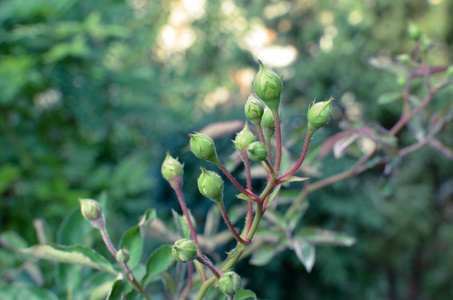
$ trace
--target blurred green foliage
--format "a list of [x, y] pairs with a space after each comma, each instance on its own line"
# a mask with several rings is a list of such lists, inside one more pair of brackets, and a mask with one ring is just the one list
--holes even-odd
[[[295, 154], [301, 148], [302, 138], [290, 134], [303, 126], [310, 99], [334, 97], [337, 108], [330, 126], [315, 138], [312, 148], [340, 129], [336, 126], [354, 106], [358, 110], [357, 123], [378, 123], [389, 129], [396, 121], [401, 110], [399, 103], [377, 105], [379, 95], [400, 90], [395, 77], [372, 68], [368, 60], [377, 55], [393, 56], [410, 51], [414, 44], [405, 36], [408, 22], [417, 23], [434, 42], [430, 63], [442, 65], [453, 61], [453, 26], [448, 14], [453, 10], [452, 1], [352, 1], [228, 1], [204, 3], [204, 13], [193, 12], [187, 19], [171, 22], [184, 1], [145, 1], [5, 0], [0, 3], [0, 195], [0, 229], [16, 231], [30, 244], [38, 243], [32, 220], [45, 219], [50, 239], [58, 241], [58, 224], [78, 206], [77, 197], [95, 198], [102, 192], [108, 194], [109, 229], [114, 239], [119, 240], [122, 231], [131, 226], [148, 207], [156, 208], [159, 215], [171, 218], [170, 207], [176, 207], [176, 200], [158, 172], [166, 150], [178, 153], [186, 164], [185, 176], [188, 205], [201, 225], [210, 203], [202, 198], [194, 187], [198, 169], [193, 157], [186, 154], [187, 134], [215, 121], [244, 120], [242, 108], [250, 88], [250, 72], [255, 73], [263, 45], [249, 46], [245, 40], [251, 33], [266, 34], [264, 45], [291, 46], [297, 54], [293, 61], [276, 68], [284, 77], [283, 110], [284, 136], [293, 137]], [[353, 248], [320, 248], [317, 252], [317, 265], [309, 275], [294, 255], [279, 256], [266, 267], [251, 267], [240, 263], [238, 272], [251, 279], [247, 285], [261, 297], [269, 299], [293, 299], [302, 293], [305, 299], [453, 299], [453, 273], [451, 205], [453, 198], [451, 160], [429, 148], [410, 155], [396, 165], [393, 174], [385, 177], [381, 168], [311, 194], [311, 206], [303, 225], [310, 224], [346, 232], [358, 239]], [[329, 156], [321, 163], [313, 163], [325, 176], [345, 170], [354, 160]], [[20, 260], [0, 248], [0, 286], [8, 282], [11, 269], [20, 265]], [[441, 108], [453, 95], [451, 89], [440, 94], [429, 110]], [[453, 126], [449, 123], [441, 134], [444, 144], [452, 146]], [[219, 144], [224, 145], [234, 136], [227, 127]], [[233, 151], [230, 146], [217, 146], [223, 159]], [[46, 275], [43, 285], [50, 288], [58, 279]], [[175, 49], [166, 47], [165, 37], [173, 37]], [[402, 132], [401, 143], [410, 143], [410, 136]], [[44, 263], [43, 270], [51, 270], [51, 264]]]

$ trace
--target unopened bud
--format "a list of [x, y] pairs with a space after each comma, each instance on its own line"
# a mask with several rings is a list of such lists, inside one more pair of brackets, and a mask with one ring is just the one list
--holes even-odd
[[223, 274], [222, 274], [218, 280], [217, 285], [219, 287], [220, 291], [229, 296], [231, 296], [235, 295], [237, 291], [241, 288], [241, 281], [240, 277], [236, 272], [232, 271], [229, 271]]
[[257, 96], [272, 110], [277, 110], [280, 102], [280, 97], [283, 85], [280, 77], [274, 72], [268, 69], [259, 61], [260, 65], [260, 68], [254, 79], [253, 84], [253, 88]]
[[418, 26], [412, 23], [410, 23], [408, 27], [408, 36], [412, 39], [416, 40], [420, 37], [421, 33], [421, 32]]
[[119, 250], [116, 255], [116, 258], [119, 262], [126, 263], [128, 262], [130, 258], [130, 254], [128, 250], [125, 248], [123, 248]]
[[212, 171], [208, 171], [204, 168], [200, 168], [202, 172], [198, 179], [198, 187], [201, 194], [206, 197], [216, 202], [222, 201], [223, 197], [224, 184], [223, 180], [220, 175]]
[[429, 48], [431, 44], [431, 40], [427, 36], [423, 36], [421, 39], [421, 43], [420, 47], [421, 51], [422, 51], [426, 52]]
[[78, 199], [81, 207], [81, 213], [84, 218], [90, 222], [92, 226], [98, 229], [102, 228], [105, 224], [104, 214], [103, 213], [101, 205], [96, 201], [95, 200], [87, 199]]
[[255, 142], [251, 144], [250, 144], [247, 150], [247, 154], [251, 161], [259, 162], [264, 161], [267, 157], [268, 153], [266, 147], [263, 143], [259, 142]]
[[262, 105], [260, 100], [256, 98], [253, 94], [250, 94], [245, 105], [244, 111], [246, 116], [251, 122], [257, 126], [260, 124], [264, 109]]
[[182, 176], [183, 172], [183, 164], [181, 164], [178, 160], [174, 158], [167, 151], [166, 157], [163, 163], [162, 162], [161, 171], [162, 175], [167, 181], [171, 181], [175, 178]]
[[195, 242], [189, 239], [179, 239], [181, 240], [177, 240], [171, 248], [171, 254], [174, 259], [180, 262], [185, 263], [192, 261], [196, 258], [197, 252], [197, 248]]
[[236, 135], [236, 137], [234, 141], [235, 147], [238, 151], [245, 151], [249, 145], [255, 141], [255, 137], [253, 133], [248, 127], [248, 125], [246, 121], [244, 128]]
[[274, 134], [275, 130], [275, 124], [272, 112], [267, 106], [264, 110], [263, 116], [262, 117], [261, 124], [266, 134], [266, 136], [271, 136]]
[[197, 157], [211, 162], [216, 162], [218, 160], [214, 142], [210, 137], [205, 134], [199, 133], [194, 134], [190, 134], [190, 149], [193, 154]]
[[312, 104], [308, 111], [307, 117], [308, 119], [309, 129], [313, 131], [328, 124], [331, 118], [332, 108], [332, 104], [330, 104], [333, 100], [332, 96], [329, 100], [315, 103]]
[[406, 84], [406, 78], [403, 76], [398, 76], [397, 79], [397, 83], [400, 87], [404, 87]]

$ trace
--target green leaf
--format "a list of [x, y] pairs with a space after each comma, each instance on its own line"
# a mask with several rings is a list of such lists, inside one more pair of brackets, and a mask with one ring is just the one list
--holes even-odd
[[305, 267], [308, 273], [309, 272], [310, 273], [314, 265], [316, 256], [316, 253], [314, 245], [304, 240], [293, 240], [292, 243], [295, 252], [297, 256], [302, 263]]
[[168, 293], [173, 296], [175, 296], [177, 293], [178, 289], [177, 285], [175, 281], [169, 273], [170, 272], [163, 272], [162, 274], [164, 281], [165, 279], [165, 284], [167, 292]]
[[242, 200], [249, 201], [255, 201], [255, 200], [246, 195], [242, 193], [238, 194], [235, 197]]
[[70, 264], [57, 264], [57, 280], [58, 286], [68, 294], [79, 289], [81, 285], [82, 281], [82, 266], [78, 265]]
[[58, 300], [58, 297], [48, 289], [35, 287], [30, 285], [24, 284], [10, 284], [12, 285], [7, 285], [0, 287], [0, 299], [23, 300], [21, 299], [32, 300]]
[[143, 285], [146, 286], [149, 282], [151, 278], [165, 271], [173, 264], [174, 260], [170, 253], [171, 249], [171, 245], [163, 245], [154, 251], [150, 256], [147, 261], [146, 266], [146, 273], [142, 281]]
[[206, 237], [210, 237], [210, 238], [214, 237], [214, 236], [218, 230], [219, 224], [221, 218], [220, 215], [221, 214], [217, 204], [212, 204], [207, 214], [205, 223], [204, 234]]
[[125, 232], [121, 239], [119, 249], [126, 247], [130, 254], [130, 259], [128, 262], [129, 268], [134, 269], [138, 264], [142, 256], [143, 250], [143, 238], [140, 232], [140, 226], [135, 226]]
[[84, 219], [80, 211], [80, 208], [76, 208], [66, 215], [64, 219], [60, 225], [57, 234], [57, 240], [58, 244], [67, 246], [74, 245], [84, 245], [91, 244], [88, 239], [91, 239], [90, 233], [92, 229], [92, 227], [89, 222]]
[[123, 279], [119, 279], [114, 282], [106, 299], [107, 300], [122, 300], [122, 294], [125, 292], [130, 290], [130, 288], [128, 284], [126, 279], [122, 278]]
[[103, 272], [94, 272], [88, 276], [84, 276], [84, 280], [82, 285], [84, 290], [77, 291], [77, 296], [79, 296], [79, 299], [95, 300], [100, 299], [105, 299], [109, 293], [112, 287], [116, 280], [117, 280], [124, 275], [120, 274], [116, 276], [112, 274]]
[[11, 231], [6, 231], [0, 234], [0, 245], [1, 245], [5, 248], [13, 250], [20, 249], [24, 249], [28, 247], [28, 244], [25, 239], [23, 239], [20, 235], [15, 232]]
[[145, 212], [142, 216], [138, 225], [140, 228], [140, 229], [142, 236], [145, 236], [145, 234], [148, 228], [152, 222], [156, 219], [157, 219], [157, 213], [156, 209], [152, 208], [145, 211]]
[[298, 206], [296, 211], [291, 217], [288, 222], [288, 229], [291, 231], [293, 231], [296, 227], [299, 222], [305, 214], [309, 207], [309, 201], [305, 200], [299, 205]]
[[268, 264], [279, 251], [278, 250], [274, 245], [270, 246], [265, 246], [261, 247], [253, 252], [251, 257], [250, 264], [257, 266], [263, 266]]
[[90, 50], [83, 35], [76, 35], [71, 42], [64, 42], [56, 44], [46, 53], [44, 55], [44, 61], [47, 63], [51, 63], [59, 61], [64, 59], [70, 56], [73, 57], [82, 57], [88, 54]]
[[402, 98], [402, 96], [401, 92], [391, 92], [380, 95], [378, 98], [377, 101], [378, 104], [382, 105], [386, 104], [391, 103]]
[[287, 223], [284, 217], [279, 211], [274, 211], [270, 210], [265, 214], [265, 218], [269, 220], [273, 223], [280, 227], [280, 228], [285, 229], [287, 228]]
[[397, 75], [402, 76], [406, 76], [407, 74], [407, 70], [402, 64], [395, 60], [385, 56], [379, 56], [375, 57], [372, 57], [369, 61], [370, 64], [374, 67], [381, 70]]
[[18, 167], [14, 165], [10, 164], [4, 164], [0, 169], [0, 195], [4, 193], [7, 189], [9, 189], [14, 182], [19, 178], [21, 169]]
[[294, 176], [290, 176], [292, 177], [289, 177], [283, 180], [282, 183], [283, 185], [284, 183], [299, 182], [304, 181], [309, 179], [310, 178], [305, 178]]
[[351, 246], [355, 243], [356, 239], [345, 234], [323, 229], [312, 227], [307, 227], [302, 229], [296, 234], [297, 238], [300, 238], [316, 245], [344, 246], [348, 247]]
[[20, 250], [20, 252], [26, 254], [42, 259], [64, 263], [86, 266], [96, 269], [116, 274], [116, 272], [110, 262], [94, 250], [80, 246], [61, 246], [49, 244], [43, 244], [30, 247], [26, 249]]
[[234, 296], [234, 300], [245, 300], [252, 299], [256, 300], [257, 298], [254, 292], [250, 290], [248, 290], [240, 289]]
[[[191, 234], [190, 227], [189, 227], [187, 219], [183, 216], [179, 215], [176, 211], [172, 209], [172, 213], [174, 218], [174, 221], [182, 238], [187, 238], [191, 239]], [[189, 210], [189, 215], [191, 219], [193, 226], [196, 226], [195, 220]]]

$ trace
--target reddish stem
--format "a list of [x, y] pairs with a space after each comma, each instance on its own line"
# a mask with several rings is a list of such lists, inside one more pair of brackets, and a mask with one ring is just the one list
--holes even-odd
[[197, 254], [196, 259], [202, 264], [209, 268], [214, 275], [218, 278], [220, 277], [220, 274], [218, 272], [215, 268], [210, 261], [203, 256], [199, 254]]
[[215, 162], [218, 167], [227, 177], [240, 192], [253, 199], [255, 200], [253, 201], [259, 201], [259, 196], [256, 195], [250, 191], [243, 188], [232, 175], [226, 168], [218, 159], [216, 162]]
[[306, 136], [302, 152], [297, 162], [293, 168], [290, 171], [278, 178], [277, 183], [278, 184], [282, 182], [286, 179], [294, 174], [299, 168], [303, 162], [307, 153], [309, 146], [313, 133], [313, 131], [309, 129]]
[[218, 205], [223, 218], [228, 228], [231, 232], [237, 241], [242, 244], [247, 245], [250, 243], [250, 240], [246, 239], [247, 240], [242, 239], [241, 237], [234, 228], [230, 220], [226, 211], [226, 209], [223, 202], [221, 201], [220, 201], [216, 203], [218, 204]]
[[199, 252], [201, 253], [197, 236], [195, 229], [191, 220], [190, 215], [187, 208], [184, 197], [182, 193], [182, 177], [177, 177], [172, 180], [171, 181], [170, 183], [176, 194], [181, 208], [186, 219], [187, 219], [188, 225], [189, 226], [192, 238], [197, 246]]

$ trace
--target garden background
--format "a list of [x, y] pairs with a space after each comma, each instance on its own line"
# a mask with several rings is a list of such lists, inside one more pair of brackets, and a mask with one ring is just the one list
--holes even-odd
[[[155, 207], [160, 218], [172, 222], [171, 208], [178, 210], [177, 199], [159, 173], [167, 149], [185, 163], [184, 190], [188, 205], [199, 225], [203, 224], [211, 202], [200, 195], [195, 184], [200, 164], [188, 150], [188, 134], [203, 129], [216, 140], [219, 155], [227, 160], [233, 149], [230, 142], [244, 122], [243, 106], [249, 94], [253, 78], [258, 69], [258, 59], [285, 78], [282, 99], [283, 137], [297, 149], [301, 149], [307, 109], [312, 100], [335, 98], [332, 122], [313, 139], [310, 149], [318, 149], [326, 138], [338, 132], [344, 119], [361, 124], [378, 123], [388, 129], [397, 122], [402, 106], [400, 101], [388, 102], [381, 95], [402, 91], [400, 78], [381, 70], [387, 56], [393, 58], [412, 49], [416, 43], [406, 34], [409, 23], [416, 24], [432, 43], [430, 65], [451, 65], [453, 61], [453, 2], [445, 0], [385, 1], [374, 0], [222, 1], [186, 0], [150, 1], [3, 0], [0, 7], [0, 232], [15, 231], [31, 245], [39, 242], [36, 227], [42, 226], [49, 237], [57, 237], [60, 224], [67, 215], [79, 211], [77, 198], [108, 197], [108, 227], [114, 241], [118, 241], [123, 231], [134, 225], [146, 209]], [[326, 299], [453, 299], [453, 263], [453, 126], [450, 121], [439, 135], [444, 152], [426, 146], [396, 162], [391, 175], [386, 175], [384, 168], [378, 167], [310, 194], [310, 206], [300, 226], [317, 226], [343, 232], [357, 239], [352, 247], [317, 247], [316, 263], [311, 273], [307, 272], [294, 253], [288, 251], [278, 254], [266, 266], [254, 266], [243, 260], [236, 269], [259, 298], [270, 299]], [[0, 290], [8, 285], [25, 284], [51, 290], [61, 297], [67, 292], [58, 287], [51, 262], [40, 262], [41, 282], [18, 270], [24, 259], [0, 247]], [[303, 172], [314, 181], [345, 170], [356, 160], [349, 154], [337, 158], [331, 152], [319, 163], [314, 153]], [[452, 101], [453, 91], [450, 87], [438, 95], [426, 111], [433, 111]], [[99, 240], [94, 240], [95, 249], [109, 257]], [[151, 252], [161, 241], [148, 241], [147, 248]], [[399, 140], [411, 139], [406, 130], [399, 135]], [[225, 194], [234, 195], [234, 188], [228, 185]], [[294, 192], [304, 187], [301, 183], [291, 187]], [[415, 121], [409, 129], [419, 130]]]

